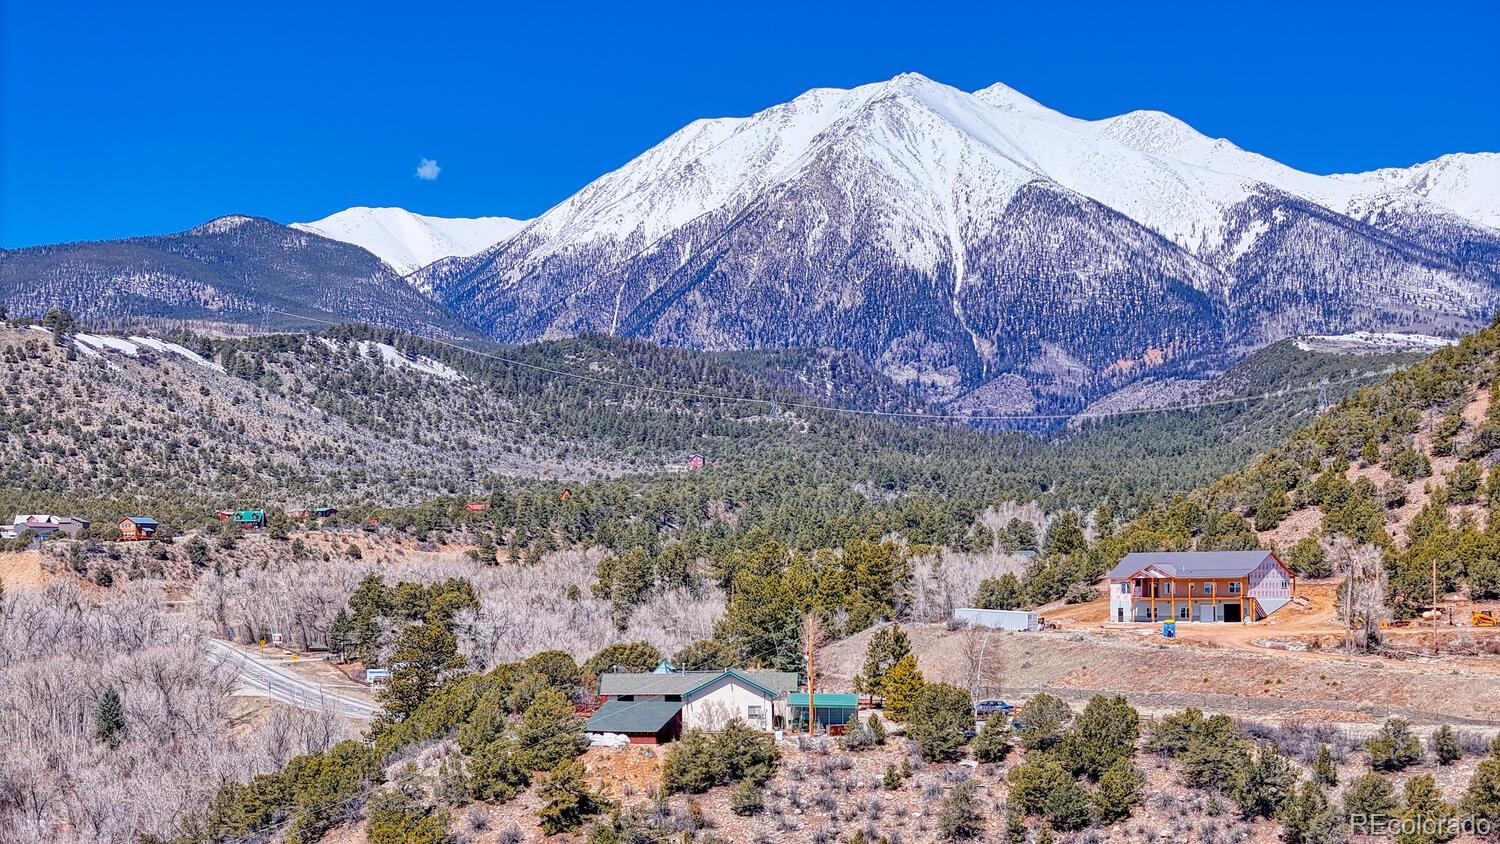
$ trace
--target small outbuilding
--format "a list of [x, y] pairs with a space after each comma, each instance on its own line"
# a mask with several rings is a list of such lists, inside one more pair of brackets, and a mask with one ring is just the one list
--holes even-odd
[[955, 610], [953, 616], [954, 620], [976, 626], [1013, 631], [1035, 631], [1040, 629], [1039, 613], [1032, 611], [1008, 610], [995, 610], [975, 608], [960, 608]]
[[159, 523], [150, 517], [140, 516], [127, 516], [118, 523], [118, 529], [120, 536], [120, 541], [139, 541], [153, 538], [159, 527]]
[[658, 744], [676, 740], [682, 733], [682, 701], [654, 700], [631, 701], [611, 700], [606, 702], [589, 718], [584, 727], [585, 734], [597, 738], [613, 735], [625, 736], [631, 744]]
[[858, 719], [858, 696], [854, 694], [836, 693], [816, 693], [794, 692], [787, 694], [788, 728], [805, 730], [809, 722], [809, 707], [812, 711], [812, 718], [820, 726], [838, 731], [850, 722]]

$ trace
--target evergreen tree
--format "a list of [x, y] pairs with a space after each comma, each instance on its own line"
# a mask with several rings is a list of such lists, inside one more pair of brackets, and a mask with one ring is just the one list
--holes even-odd
[[1043, 553], [1047, 556], [1067, 556], [1080, 551], [1086, 550], [1087, 546], [1081, 518], [1076, 511], [1068, 510], [1058, 515], [1048, 526], [1043, 541]]
[[572, 705], [560, 690], [548, 688], [539, 692], [524, 713], [516, 733], [516, 743], [520, 749], [517, 754], [517, 764], [530, 771], [549, 770], [581, 753], [588, 746], [581, 724], [574, 715]]
[[366, 811], [366, 836], [370, 844], [454, 844], [457, 839], [450, 833], [451, 819], [448, 813], [422, 803], [420, 788], [405, 787], [378, 792], [371, 800]]
[[537, 797], [542, 802], [537, 814], [543, 831], [549, 835], [578, 829], [591, 817], [598, 815], [608, 808], [608, 800], [590, 789], [583, 764], [571, 758], [560, 763], [547, 775], [538, 788]]
[[1445, 766], [1459, 759], [1462, 754], [1460, 743], [1456, 732], [1449, 725], [1443, 725], [1432, 733], [1430, 740], [1431, 749], [1439, 764]]
[[1282, 824], [1282, 840], [1288, 844], [1333, 844], [1340, 840], [1336, 815], [1331, 808], [1324, 787], [1314, 780], [1302, 783], [1288, 798], [1281, 809], [1278, 818]]
[[891, 624], [877, 629], [872, 636], [867, 648], [863, 668], [854, 678], [855, 691], [874, 697], [884, 695], [884, 682], [887, 675], [897, 663], [911, 654], [909, 638], [899, 625]]
[[971, 780], [965, 780], [949, 790], [939, 808], [937, 824], [940, 838], [945, 841], [957, 841], [973, 839], [981, 834], [984, 828], [984, 817], [981, 805], [977, 795], [977, 785]]
[[1056, 750], [1060, 763], [1076, 776], [1085, 776], [1095, 781], [1119, 761], [1129, 759], [1133, 754], [1135, 744], [1139, 736], [1139, 715], [1121, 696], [1107, 697], [1099, 695], [1092, 697], [1084, 710], [1073, 722], [1071, 730], [1061, 741]]
[[1247, 762], [1241, 765], [1230, 781], [1228, 793], [1240, 806], [1246, 818], [1271, 817], [1275, 816], [1289, 795], [1296, 781], [1296, 774], [1285, 757], [1275, 745], [1262, 744]]
[[1463, 811], [1476, 820], [1481, 819], [1488, 821], [1492, 829], [1500, 829], [1500, 737], [1493, 744], [1490, 756], [1480, 762], [1476, 768], [1469, 782], [1461, 803]]
[[1127, 758], [1120, 758], [1099, 777], [1098, 785], [1094, 795], [1095, 813], [1100, 821], [1110, 823], [1128, 818], [1145, 783], [1145, 778]]
[[1368, 819], [1388, 814], [1397, 807], [1394, 789], [1390, 783], [1378, 774], [1373, 772], [1368, 772], [1352, 780], [1344, 791], [1342, 814], [1350, 822], [1360, 819]]
[[1010, 749], [1011, 730], [1005, 725], [1003, 718], [996, 716], [986, 721], [973, 740], [972, 747], [975, 759], [982, 763], [997, 763], [1003, 761]]
[[1401, 770], [1419, 761], [1421, 757], [1421, 744], [1417, 736], [1411, 732], [1407, 721], [1397, 718], [1393, 718], [1386, 721], [1376, 736], [1365, 743], [1365, 747], [1370, 757], [1371, 765], [1375, 770]]
[[895, 663], [887, 673], [881, 684], [886, 714], [896, 721], [907, 721], [912, 704], [925, 684], [914, 655], [908, 654]]
[[1314, 781], [1327, 788], [1335, 787], [1338, 782], [1338, 771], [1329, 746], [1325, 744], [1321, 746], [1311, 767], [1311, 773]]
[[1011, 610], [1021, 608], [1025, 594], [1020, 582], [1014, 573], [1007, 572], [996, 578], [987, 578], [981, 581], [974, 599], [974, 605], [980, 609]]
[[1456, 810], [1454, 806], [1443, 799], [1432, 776], [1423, 774], [1409, 779], [1404, 788], [1402, 809], [1399, 816], [1403, 822], [1395, 838], [1398, 844], [1440, 844], [1453, 838], [1456, 832], [1451, 826]]
[[1054, 696], [1043, 693], [1033, 697], [1016, 710], [1014, 717], [1015, 731], [1019, 743], [1028, 750], [1046, 750], [1062, 740], [1066, 724], [1071, 720], [1073, 713], [1064, 701]]
[[127, 728], [121, 699], [117, 691], [112, 687], [106, 687], [100, 697], [96, 706], [96, 739], [114, 748], [126, 734]]
[[931, 762], [958, 759], [967, 740], [965, 736], [974, 724], [972, 703], [968, 693], [949, 684], [935, 683], [923, 685], [912, 702], [906, 730], [908, 736], [917, 746], [924, 760]]

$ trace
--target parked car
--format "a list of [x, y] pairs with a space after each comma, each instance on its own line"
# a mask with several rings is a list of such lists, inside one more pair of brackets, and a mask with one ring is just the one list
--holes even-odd
[[986, 718], [997, 714], [1007, 716], [1013, 713], [1014, 707], [1010, 704], [1002, 700], [985, 700], [978, 702], [975, 706], [975, 716], [982, 718]]

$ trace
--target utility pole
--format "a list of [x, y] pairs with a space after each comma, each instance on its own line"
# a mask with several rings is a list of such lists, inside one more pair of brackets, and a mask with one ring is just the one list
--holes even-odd
[[810, 613], [807, 617], [806, 625], [807, 647], [808, 697], [808, 733], [810, 737], [814, 735], [816, 722], [815, 711], [814, 636], [814, 616]]
[[1432, 627], [1434, 634], [1434, 643], [1433, 641], [1434, 652], [1436, 652], [1437, 645], [1436, 638], [1439, 614], [1437, 592], [1437, 556], [1433, 554], [1432, 565]]

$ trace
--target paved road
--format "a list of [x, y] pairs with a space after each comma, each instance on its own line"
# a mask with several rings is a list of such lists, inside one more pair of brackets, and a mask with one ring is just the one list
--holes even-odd
[[209, 657], [216, 661], [233, 663], [238, 670], [240, 682], [246, 687], [266, 694], [284, 703], [301, 708], [320, 710], [326, 708], [346, 716], [358, 718], [375, 718], [381, 711], [380, 707], [359, 696], [340, 691], [334, 687], [301, 677], [286, 667], [286, 661], [266, 657], [218, 639], [208, 639]]

